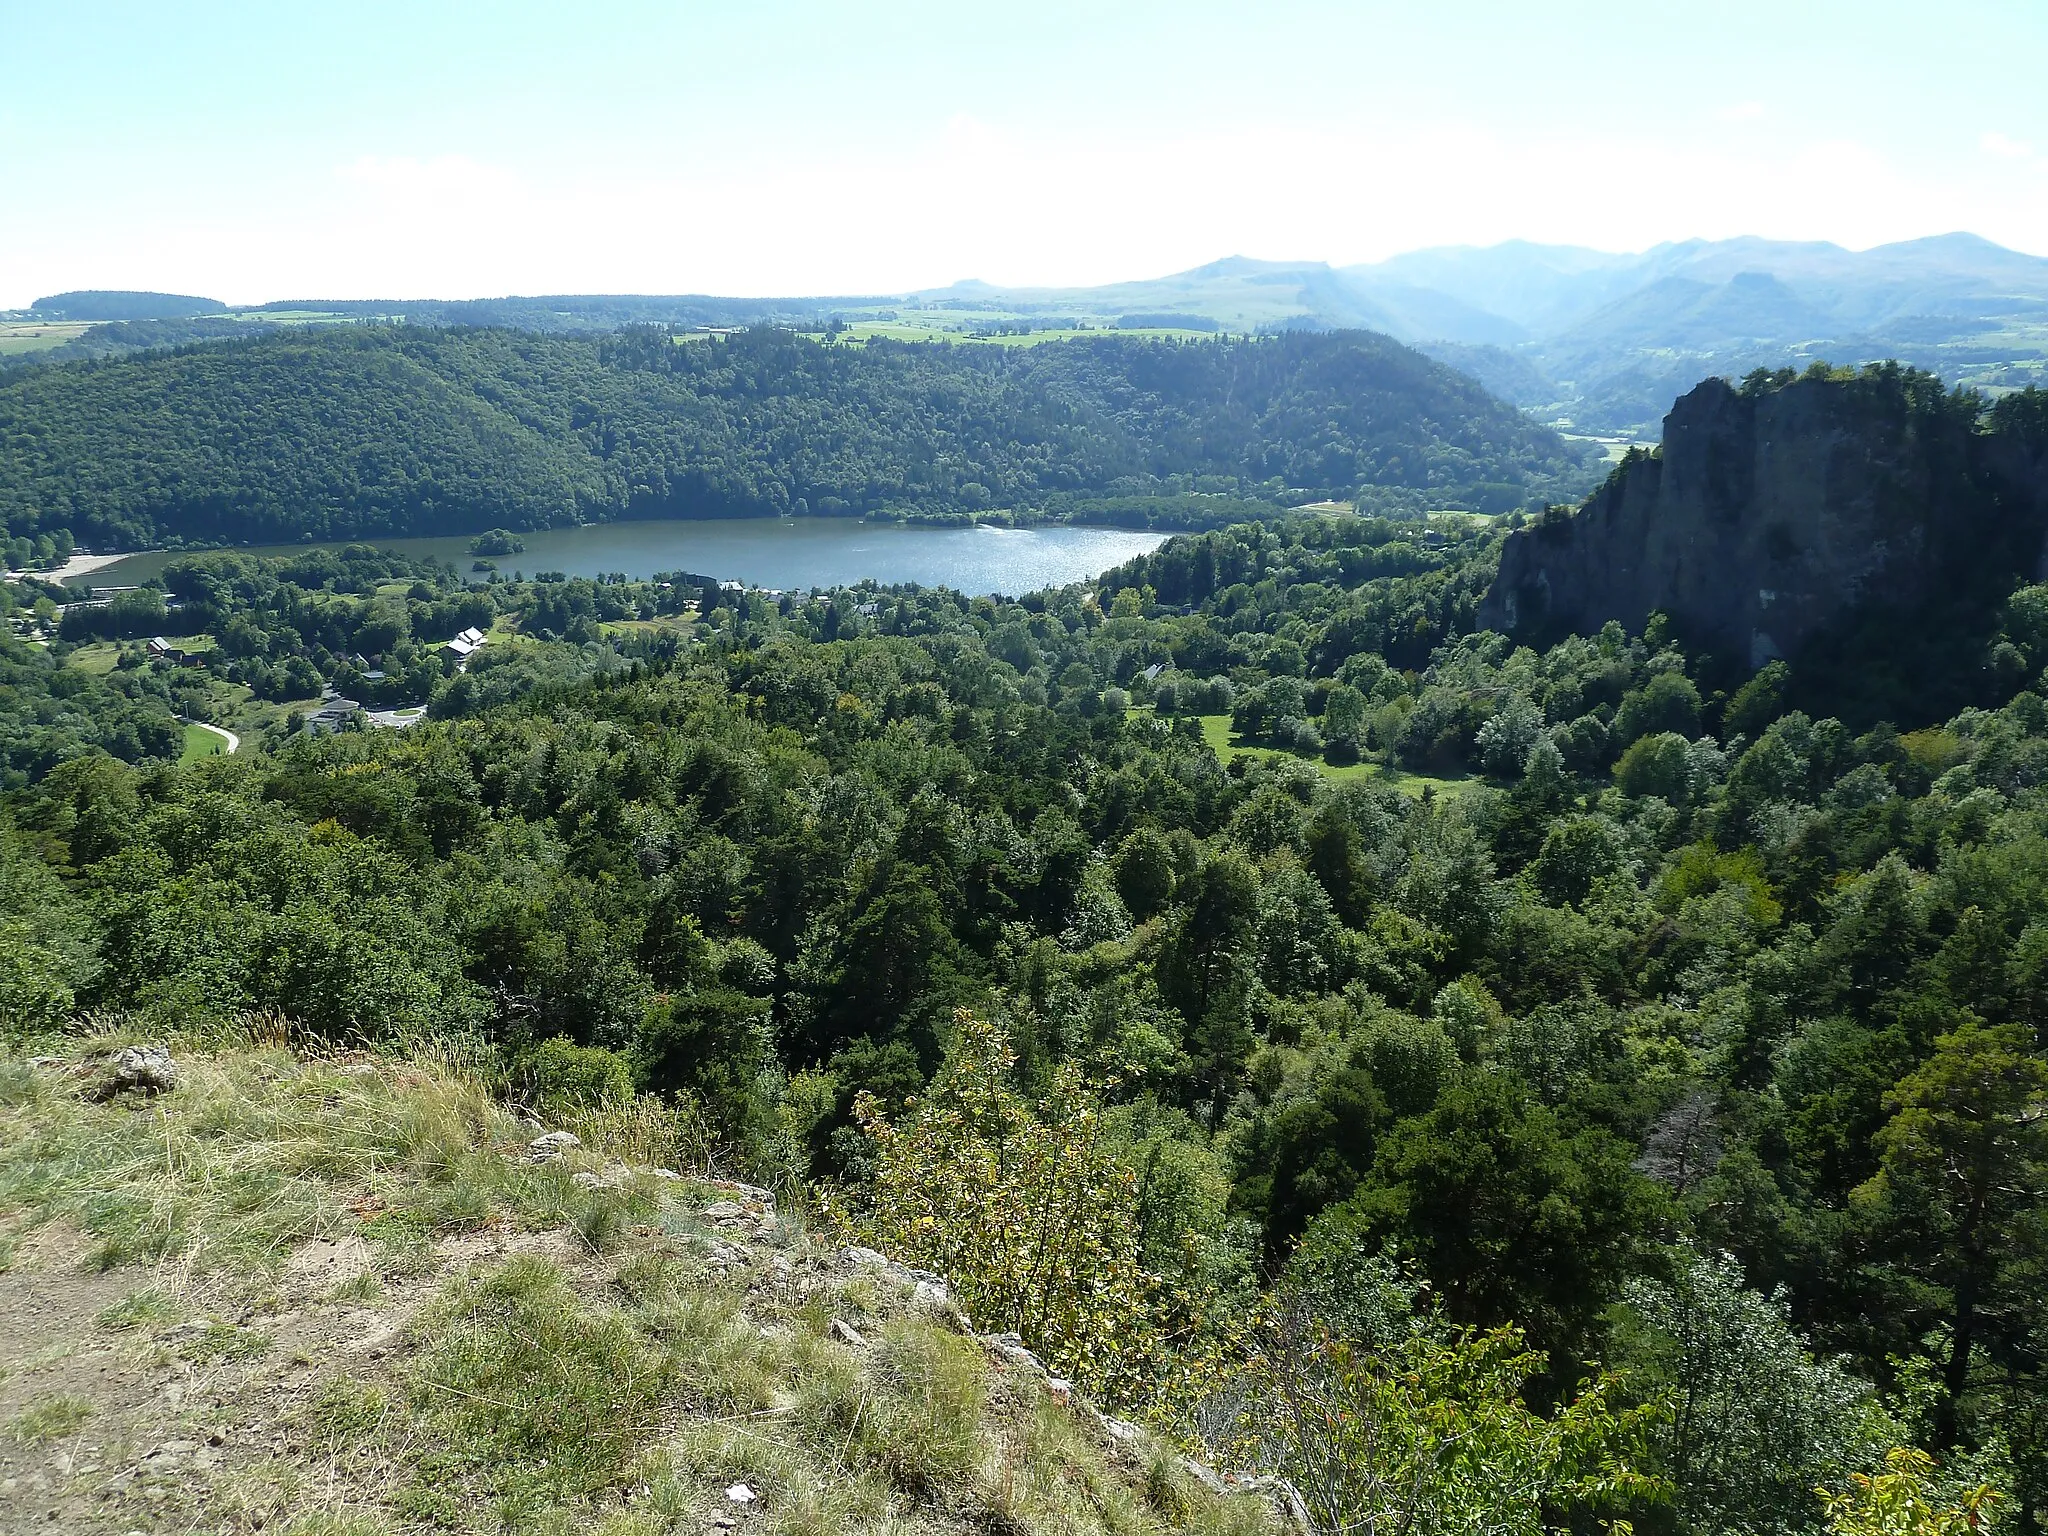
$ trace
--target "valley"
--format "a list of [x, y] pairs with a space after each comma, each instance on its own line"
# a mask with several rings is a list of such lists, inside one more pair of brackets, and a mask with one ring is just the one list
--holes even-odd
[[1956, 1536], [1989, 1509], [2023, 1532], [2046, 1505], [2038, 1332], [2048, 1025], [2048, 394], [1979, 394], [1907, 365], [1779, 367], [1693, 385], [1651, 431], [1552, 431], [1425, 353], [1363, 330], [1246, 335], [1041, 315], [952, 333], [913, 323], [544, 331], [331, 323], [11, 371], [0, 393], [0, 988], [0, 1488], [43, 1529], [335, 1533], [1330, 1532], [1397, 1519], [1392, 1486], [1426, 1491], [1429, 1536], [1626, 1523], [1673, 1536], [1867, 1536], [1860, 1499], [1920, 1510], [1886, 1536]]

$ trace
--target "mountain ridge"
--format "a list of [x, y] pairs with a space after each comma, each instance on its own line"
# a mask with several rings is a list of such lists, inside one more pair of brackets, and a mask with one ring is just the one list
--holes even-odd
[[[1425, 248], [1363, 265], [1231, 255], [1164, 276], [1081, 287], [999, 285], [979, 278], [895, 294], [744, 297], [709, 295], [560, 294], [456, 300], [282, 300], [234, 311], [244, 322], [313, 317], [439, 325], [499, 325], [537, 331], [607, 331], [642, 322], [716, 328], [772, 323], [815, 328], [835, 322], [906, 327], [937, 339], [1000, 330], [1112, 329], [1133, 323], [1195, 330], [1370, 329], [1512, 387], [1511, 402], [1559, 424], [1650, 437], [1668, 404], [1704, 376], [1739, 377], [1757, 368], [1898, 360], [1937, 374], [1946, 384], [1998, 391], [2048, 380], [2048, 259], [2008, 249], [1969, 232], [1952, 232], [1854, 250], [1827, 241], [1781, 241], [1755, 237], [1667, 242], [1633, 254], [1527, 242]], [[211, 318], [166, 320], [173, 329], [100, 327], [50, 354], [50, 361], [216, 338], [236, 321], [205, 310]], [[1476, 358], [1468, 348], [1499, 348], [1503, 358]]]
[[65, 528], [96, 545], [484, 531], [618, 518], [900, 514], [963, 520], [994, 511], [1070, 509], [1076, 498], [1132, 504], [1202, 492], [1275, 499], [1298, 487], [1308, 498], [1370, 496], [1391, 509], [1505, 511], [1580, 494], [1593, 479], [1580, 451], [1442, 364], [1372, 333], [1299, 333], [1189, 345], [1111, 334], [1028, 348], [829, 344], [769, 328], [687, 341], [643, 330], [594, 339], [482, 329], [303, 326], [223, 345], [161, 351], [98, 364], [17, 372], [0, 381], [0, 525], [21, 538]]

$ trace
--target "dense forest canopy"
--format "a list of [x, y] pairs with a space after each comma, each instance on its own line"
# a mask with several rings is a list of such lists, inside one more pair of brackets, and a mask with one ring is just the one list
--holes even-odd
[[113, 322], [168, 320], [222, 313], [227, 307], [220, 301], [208, 298], [143, 291], [81, 290], [46, 296], [35, 300], [30, 309], [38, 315], [61, 320]]
[[[1775, 664], [1744, 682], [1703, 665], [1660, 620], [1527, 649], [1471, 627], [1499, 537], [1374, 519], [1299, 517], [1180, 538], [1095, 584], [1008, 600], [875, 588], [774, 598], [674, 580], [500, 582], [479, 590], [365, 548], [277, 563], [217, 552], [175, 564], [164, 585], [198, 665], [151, 659], [120, 637], [4, 647], [10, 829], [0, 833], [0, 1006], [16, 1039], [101, 1008], [159, 1032], [259, 1012], [329, 1042], [465, 1040], [560, 1094], [623, 1081], [704, 1117], [737, 1167], [788, 1187], [816, 1182], [978, 1297], [998, 1294], [969, 1252], [914, 1214], [961, 1192], [958, 1093], [1028, 1126], [1099, 1107], [1107, 1272], [1153, 1277], [1106, 1334], [1023, 1320], [1035, 1343], [1110, 1399], [1169, 1413], [1180, 1373], [1272, 1294], [1307, 1295], [1344, 1349], [1451, 1350], [1460, 1330], [1514, 1325], [1538, 1352], [1512, 1379], [1538, 1408], [1569, 1413], [1581, 1375], [1648, 1411], [1637, 1461], [1672, 1489], [1620, 1507], [1647, 1528], [1688, 1532], [1818, 1531], [1816, 1494], [1912, 1444], [2007, 1488], [2020, 1529], [2035, 1530], [2048, 1489], [2042, 1264], [2048, 1257], [2048, 800], [2048, 588], [2011, 593], [1979, 698], [1951, 718], [1846, 729]], [[141, 722], [295, 691], [279, 670], [360, 685], [359, 659], [429, 714], [411, 729], [307, 734], [280, 718], [232, 757], [173, 767]], [[437, 643], [472, 623], [494, 639], [462, 668]]]
[[1357, 496], [1373, 506], [1497, 511], [1570, 497], [1588, 481], [1579, 452], [1447, 368], [1369, 332], [1179, 343], [1112, 336], [1011, 350], [896, 343], [832, 344], [768, 328], [685, 340], [653, 327], [593, 339], [486, 330], [304, 328], [249, 341], [31, 370], [0, 380], [0, 524], [13, 539], [64, 530], [89, 547], [324, 539], [535, 528], [609, 518], [896, 514], [962, 518], [999, 510], [1188, 520], [1207, 498]]

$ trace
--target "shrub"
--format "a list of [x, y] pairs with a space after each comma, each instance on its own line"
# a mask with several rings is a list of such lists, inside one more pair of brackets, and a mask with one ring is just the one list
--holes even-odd
[[632, 1048], [639, 1085], [660, 1093], [694, 1095], [723, 1137], [733, 1146], [751, 1146], [769, 1132], [773, 1114], [763, 1081], [772, 1053], [765, 1033], [770, 1003], [728, 986], [715, 986], [657, 999], [644, 1014]]
[[554, 1112], [622, 1103], [633, 1094], [632, 1076], [624, 1059], [612, 1051], [595, 1047], [582, 1047], [559, 1035], [542, 1043], [525, 1056], [518, 1071], [536, 1108]]
[[1635, 1469], [1645, 1461], [1645, 1433], [1658, 1412], [1654, 1407], [1618, 1408], [1615, 1380], [1604, 1377], [1545, 1417], [1524, 1404], [1522, 1390], [1548, 1363], [1511, 1328], [1446, 1334], [1428, 1318], [1369, 1348], [1322, 1325], [1307, 1307], [1281, 1304], [1261, 1334], [1244, 1396], [1242, 1452], [1252, 1464], [1276, 1470], [1296, 1484], [1313, 1529], [1331, 1531], [1489, 1532], [1501, 1536], [1530, 1536], [1582, 1526], [1559, 1516], [1625, 1511], [1669, 1497], [1666, 1484]]
[[1698, 731], [1701, 702], [1697, 687], [1680, 672], [1659, 672], [1642, 688], [1625, 696], [1614, 720], [1615, 739], [1625, 743], [1653, 734], [1670, 732], [1689, 737]]
[[1732, 1257], [1678, 1257], [1671, 1280], [1636, 1278], [1627, 1287], [1613, 1360], [1633, 1379], [1672, 1401], [1673, 1413], [1652, 1432], [1661, 1462], [1678, 1486], [1677, 1509], [1687, 1528], [1703, 1531], [1791, 1532], [1811, 1529], [1820, 1510], [1814, 1486], [1871, 1465], [1898, 1430], [1878, 1408], [1873, 1391], [1836, 1362], [1814, 1359], [1803, 1347], [1782, 1300], [1745, 1288], [1740, 1268]]
[[1141, 923], [1166, 907], [1171, 899], [1175, 884], [1172, 852], [1165, 837], [1154, 827], [1140, 827], [1126, 838], [1114, 858], [1114, 877], [1118, 892], [1132, 918]]
[[1346, 743], [1354, 754], [1365, 737], [1367, 729], [1367, 702], [1363, 694], [1347, 684], [1339, 683], [1330, 689], [1325, 700], [1322, 718], [1322, 730], [1332, 743]]
[[1782, 714], [1790, 673], [1782, 661], [1772, 661], [1739, 688], [1724, 707], [1722, 719], [1722, 736], [1726, 739], [1739, 735], [1753, 739]]
[[[1157, 1396], [1165, 1386], [1169, 1356], [1206, 1328], [1191, 1294], [1141, 1266], [1139, 1190], [1136, 1174], [1119, 1156], [1077, 1063], [1058, 1067], [1039, 1119], [1010, 1083], [1015, 1056], [1001, 1028], [961, 1009], [958, 1044], [947, 1066], [899, 1127], [887, 1121], [871, 1096], [862, 1095], [856, 1112], [876, 1147], [876, 1170], [859, 1230], [877, 1246], [946, 1275], [979, 1328], [1018, 1332], [1057, 1372], [1116, 1403]], [[1181, 1372], [1177, 1384], [1193, 1387], [1198, 1373]]]
[[1289, 750], [1311, 753], [1320, 753], [1324, 745], [1322, 736], [1314, 724], [1306, 719], [1290, 715], [1280, 719], [1273, 728], [1273, 739], [1276, 744]]
[[1873, 1475], [1853, 1474], [1849, 1492], [1819, 1490], [1832, 1536], [1976, 1536], [1999, 1499], [1993, 1487], [1982, 1483], [1957, 1491], [1944, 1490], [1936, 1479], [1932, 1458], [1918, 1450], [1896, 1449], [1887, 1454], [1887, 1471]]
[[1475, 740], [1482, 766], [1488, 773], [1505, 778], [1519, 777], [1543, 727], [1542, 712], [1524, 696], [1515, 695], [1480, 727]]

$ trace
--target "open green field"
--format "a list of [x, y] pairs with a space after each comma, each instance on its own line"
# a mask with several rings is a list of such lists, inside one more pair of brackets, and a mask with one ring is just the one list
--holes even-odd
[[73, 340], [89, 328], [90, 322], [0, 322], [0, 356], [20, 355], [55, 348]]
[[106, 676], [115, 669], [120, 648], [117, 642], [96, 641], [77, 645], [68, 658], [67, 665], [93, 676]]
[[187, 723], [183, 730], [183, 745], [180, 757], [181, 764], [224, 753], [227, 744], [216, 734], [200, 725]]
[[[355, 324], [360, 317], [350, 314], [317, 310], [231, 310], [206, 317], [210, 319], [231, 320], [250, 325]], [[399, 319], [403, 316], [388, 316], [366, 317], [373, 319]]]
[[1145, 338], [1210, 339], [1214, 333], [1178, 328], [1120, 329], [1108, 326], [1092, 326], [1086, 329], [1064, 328], [1034, 330], [1020, 334], [976, 335], [972, 326], [997, 322], [986, 316], [948, 318], [936, 315], [915, 320], [854, 322], [840, 337], [841, 344], [863, 342], [871, 336], [910, 341], [948, 341], [964, 344], [1011, 346], [1032, 346], [1052, 341], [1109, 336]]
[[[608, 621], [598, 626], [605, 635], [627, 636], [636, 634], [651, 635], [667, 631], [686, 635], [696, 623], [696, 614], [693, 612], [678, 616], [662, 616], [649, 620], [636, 619]], [[507, 638], [516, 638], [516, 632], [508, 631]]]
[[256, 698], [250, 689], [241, 684], [223, 684], [216, 692], [215, 718], [242, 736], [258, 735], [268, 727], [284, 719], [293, 712], [308, 714], [318, 709], [323, 701], [318, 697], [297, 700], [269, 701]]
[[1603, 462], [1610, 464], [1619, 463], [1631, 448], [1655, 446], [1647, 443], [1638, 443], [1632, 435], [1606, 435], [1582, 433], [1559, 429], [1559, 435], [1567, 441], [1596, 445], [1602, 450]]
[[1229, 715], [1211, 715], [1198, 717], [1205, 741], [1225, 765], [1237, 756], [1261, 756], [1277, 759], [1282, 757], [1313, 764], [1324, 778], [1336, 784], [1377, 777], [1411, 798], [1421, 799], [1426, 789], [1438, 797], [1456, 797], [1478, 787], [1480, 781], [1469, 776], [1447, 777], [1411, 774], [1371, 761], [1340, 765], [1238, 740], [1232, 732]]
[[[937, 311], [891, 320], [854, 320], [837, 336], [836, 345], [864, 344], [870, 337], [911, 342], [943, 341], [967, 345], [1019, 347], [1079, 338], [1122, 337], [1191, 340], [1212, 339], [1216, 333], [1185, 328], [1144, 328], [1122, 329], [1106, 324], [1092, 324], [1082, 328], [1070, 327], [1043, 328], [1015, 334], [977, 335], [976, 327], [1007, 323], [1030, 323], [1022, 317], [1006, 317], [977, 313]], [[709, 332], [681, 332], [673, 338], [679, 344], [705, 339]], [[822, 335], [814, 330], [806, 334]]]

